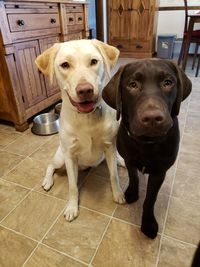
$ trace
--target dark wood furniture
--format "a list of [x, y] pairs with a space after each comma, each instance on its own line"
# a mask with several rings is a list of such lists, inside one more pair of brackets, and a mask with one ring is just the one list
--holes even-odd
[[185, 22], [183, 35], [183, 39], [180, 53], [178, 61], [179, 66], [182, 62], [182, 69], [185, 70], [189, 53], [190, 44], [193, 43], [197, 44], [196, 45], [196, 50], [200, 42], [200, 30], [194, 30], [194, 27], [195, 23], [200, 23], [200, 14], [194, 15], [189, 15], [188, 12], [188, 7], [187, 0], [184, 0], [185, 8]]
[[156, 0], [136, 0], [132, 1], [122, 0], [108, 0], [108, 23], [109, 27], [108, 32], [108, 43], [118, 48], [121, 52], [121, 56], [135, 57], [136, 58], [151, 57], [155, 51], [156, 29], [157, 29], [158, 1]]
[[88, 38], [87, 4], [80, 1], [45, 0], [41, 1], [36, 0], [16, 1], [0, 0], [0, 93], [0, 119], [10, 121], [14, 123], [16, 130], [23, 131], [28, 128], [27, 120], [37, 113], [60, 100], [60, 91], [55, 81], [51, 86], [48, 81], [38, 70], [34, 62], [37, 56], [56, 42], [65, 41], [73, 39]]

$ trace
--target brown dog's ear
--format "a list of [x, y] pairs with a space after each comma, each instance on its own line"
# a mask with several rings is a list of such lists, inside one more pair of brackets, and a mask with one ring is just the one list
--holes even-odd
[[35, 62], [40, 71], [44, 74], [49, 76], [50, 82], [52, 85], [54, 73], [54, 62], [56, 54], [60, 46], [60, 45], [58, 42], [51, 47], [46, 50], [40, 55], [36, 58]]
[[92, 40], [92, 42], [99, 51], [101, 54], [104, 60], [106, 67], [107, 72], [109, 77], [111, 77], [111, 70], [115, 65], [118, 59], [120, 53], [118, 49], [112, 46], [102, 42], [95, 39]]
[[104, 100], [108, 105], [117, 110], [117, 120], [119, 120], [120, 116], [122, 103], [121, 102], [121, 90], [120, 86], [121, 76], [123, 72], [125, 66], [121, 66], [117, 72], [112, 78], [109, 82], [104, 88], [102, 94], [102, 96]]
[[177, 116], [179, 113], [181, 102], [188, 97], [192, 89], [192, 84], [190, 80], [184, 72], [175, 62], [171, 61], [170, 62], [176, 70], [177, 76], [177, 95], [176, 100], [173, 107], [172, 112], [173, 115]]

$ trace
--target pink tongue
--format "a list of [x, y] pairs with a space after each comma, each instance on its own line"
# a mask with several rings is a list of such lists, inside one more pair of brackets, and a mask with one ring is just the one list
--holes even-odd
[[84, 113], [88, 113], [92, 111], [93, 111], [95, 104], [94, 102], [88, 102], [84, 103], [77, 103], [77, 107], [80, 112]]

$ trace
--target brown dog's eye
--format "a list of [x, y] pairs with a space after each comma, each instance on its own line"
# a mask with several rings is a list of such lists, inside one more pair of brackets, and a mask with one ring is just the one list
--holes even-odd
[[170, 80], [168, 79], [164, 81], [163, 86], [166, 88], [171, 87], [173, 84], [174, 83]]
[[70, 66], [68, 62], [63, 62], [60, 66], [64, 69], [68, 69]]
[[91, 66], [96, 65], [98, 62], [98, 60], [96, 59], [92, 59], [90, 63]]
[[129, 83], [129, 87], [134, 89], [137, 88], [137, 83], [134, 81]]

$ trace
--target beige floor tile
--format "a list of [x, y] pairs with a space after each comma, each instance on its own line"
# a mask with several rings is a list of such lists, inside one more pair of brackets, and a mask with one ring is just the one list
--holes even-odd
[[114, 210], [115, 209], [117, 204], [113, 201], [113, 197], [110, 182], [105, 180], [98, 176], [94, 174], [89, 174], [85, 181], [83, 186], [80, 191], [80, 205], [100, 212], [109, 215], [111, 215]]
[[21, 187], [17, 186], [13, 184], [0, 179], [0, 221], [19, 203], [26, 195], [29, 191], [28, 190]]
[[22, 156], [17, 155], [12, 153], [10, 153], [6, 151], [0, 151], [0, 177], [1, 177], [7, 173], [19, 163], [25, 158]]
[[35, 247], [36, 247], [37, 243], [29, 239], [12, 232], [0, 226], [0, 266], [3, 267], [17, 267], [22, 266], [22, 265], [31, 253]]
[[180, 153], [176, 174], [173, 190], [173, 195], [182, 199], [184, 199], [200, 203], [200, 181], [199, 177], [200, 169], [200, 155], [197, 153], [191, 153], [183, 152], [185, 153]]
[[[119, 205], [118, 206], [114, 214], [114, 217], [127, 221], [133, 224], [135, 224], [141, 226], [142, 213], [143, 209], [143, 204], [145, 197], [146, 194], [144, 190], [141, 190], [139, 200], [136, 202], [131, 204]], [[159, 233], [162, 233], [165, 218], [169, 199], [169, 196], [161, 193], [159, 193], [155, 206], [155, 215], [159, 225]]]
[[[110, 182], [109, 172], [106, 161], [104, 160], [103, 162], [96, 167], [93, 167], [90, 172], [91, 174], [95, 173], [94, 174], [99, 176], [103, 178], [101, 179], [109, 180]], [[126, 185], [128, 181], [128, 173], [126, 168], [122, 167], [119, 167], [118, 165], [118, 172], [120, 179], [120, 183], [124, 188], [124, 185]]]
[[22, 136], [16, 132], [10, 132], [12, 133], [5, 132], [1, 132], [1, 129], [0, 132], [0, 147], [3, 148], [14, 141], [15, 140], [19, 138], [20, 137]]
[[200, 130], [200, 113], [199, 115], [200, 108], [197, 108], [198, 110], [190, 112], [188, 112], [187, 119], [186, 118], [185, 132], [190, 133], [197, 132], [197, 134]]
[[177, 241], [178, 240], [171, 239], [164, 237], [162, 241], [161, 249], [160, 254], [159, 260], [158, 267], [191, 267], [191, 265], [193, 257], [195, 251], [195, 247], [188, 244]]
[[54, 251], [46, 246], [40, 245], [39, 246], [31, 257], [26, 263], [24, 266], [25, 267], [82, 267], [86, 265], [84, 265], [74, 260], [73, 260], [66, 256]]
[[200, 153], [200, 147], [199, 136], [199, 132], [188, 132], [190, 133], [185, 132], [183, 136], [183, 140], [182, 142], [180, 151], [182, 152], [195, 153]]
[[[53, 176], [54, 180], [54, 184], [51, 189], [47, 192], [42, 188], [42, 181], [41, 179], [41, 183], [38, 184], [34, 190], [41, 192], [42, 192], [45, 194], [54, 196], [61, 199], [66, 200], [68, 199], [68, 179], [65, 167], [63, 167], [55, 172]], [[78, 187], [80, 191], [82, 189], [80, 189], [83, 183], [85, 178], [87, 175], [89, 171], [90, 170], [87, 170], [83, 171], [79, 171], [78, 180]]]
[[124, 266], [129, 267], [155, 267], [156, 259], [159, 245], [160, 237], [158, 236], [155, 240], [151, 240], [144, 236], [137, 227], [129, 225], [125, 223], [113, 220], [110, 225], [97, 252], [92, 264], [93, 267], [120, 267]]
[[39, 240], [41, 239], [64, 207], [65, 203], [63, 201], [53, 198], [34, 192], [33, 192], [9, 215], [2, 223], [2, 225], [15, 230], [34, 239]]
[[31, 188], [35, 187], [37, 184], [41, 183], [43, 177], [44, 177], [46, 165], [45, 167], [41, 162], [28, 157], [23, 161], [15, 168], [4, 177], [4, 179], [11, 181], [26, 187]]
[[30, 132], [28, 132], [9, 145], [5, 148], [7, 151], [15, 153], [21, 155], [28, 156], [33, 153], [36, 149], [44, 143], [48, 141], [51, 137], [52, 136], [37, 136]]
[[172, 197], [170, 203], [168, 216], [166, 225], [165, 234], [167, 235], [175, 238], [195, 245], [199, 242], [200, 236], [200, 204], [198, 204], [187, 201]]
[[43, 145], [37, 150], [32, 154], [31, 153], [30, 157], [40, 161], [42, 163], [43, 163], [45, 168], [46, 168], [48, 164], [54, 155], [58, 147], [59, 143], [59, 137], [58, 135], [54, 135], [50, 140]]
[[85, 209], [81, 208], [78, 218], [70, 223], [66, 221], [64, 217], [60, 216], [59, 220], [57, 222], [45, 238], [43, 242], [48, 245], [62, 252], [64, 252], [72, 256], [85, 262], [89, 262], [91, 259], [100, 241], [102, 235], [109, 220], [109, 218], [105, 216], [101, 215]]

